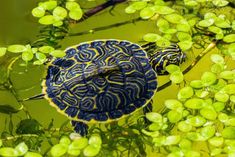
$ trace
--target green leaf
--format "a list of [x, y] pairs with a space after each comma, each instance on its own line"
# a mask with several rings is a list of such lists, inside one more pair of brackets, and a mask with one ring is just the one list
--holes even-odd
[[167, 117], [171, 123], [176, 123], [182, 119], [182, 113], [176, 110], [171, 110], [167, 113]]
[[224, 42], [229, 43], [235, 42], [235, 34], [228, 34], [230, 35], [226, 35], [223, 39]]
[[160, 18], [159, 20], [158, 18], [157, 25], [159, 28], [163, 28], [168, 29], [169, 27], [169, 22], [162, 18]]
[[223, 34], [223, 30], [221, 28], [214, 26], [210, 26], [208, 29], [209, 31], [214, 33], [217, 34]]
[[38, 52], [38, 53], [35, 54], [37, 59], [41, 61], [41, 62], [45, 62], [46, 60], [46, 55], [43, 53]]
[[177, 30], [172, 28], [172, 29], [169, 28], [167, 29], [163, 27], [162, 26], [159, 30], [163, 33], [169, 34], [173, 34], [177, 32]]
[[[186, 135], [187, 138], [192, 141], [205, 141], [205, 138], [198, 132], [188, 132]], [[191, 153], [186, 156], [192, 156], [192, 153]], [[185, 156], [186, 154], [188, 152], [185, 152]]]
[[165, 15], [164, 18], [171, 23], [176, 24], [182, 23], [183, 19], [184, 20], [183, 16], [182, 16], [178, 14], [167, 14], [169, 15]]
[[86, 147], [85, 148], [83, 151], [84, 156], [88, 157], [92, 157], [97, 155], [99, 153], [100, 149], [101, 148], [98, 148], [92, 145], [89, 145]]
[[235, 126], [235, 118], [232, 118], [228, 119], [225, 123], [226, 126]]
[[39, 23], [45, 25], [50, 25], [54, 23], [55, 23], [56, 20], [54, 16], [52, 15], [47, 15], [45, 16], [44, 16], [39, 19]]
[[139, 1], [135, 2], [131, 4], [132, 8], [136, 10], [140, 10], [146, 7], [147, 6], [147, 2], [145, 1]]
[[225, 107], [225, 103], [221, 102], [217, 101], [219, 102], [216, 102], [212, 104], [216, 112], [221, 112]]
[[39, 4], [39, 6], [46, 10], [50, 10], [54, 9], [57, 5], [57, 1], [53, 0], [48, 1], [44, 2], [43, 2]]
[[165, 5], [165, 4], [164, 0], [155, 0], [154, 4], [157, 5]]
[[76, 2], [72, 1], [68, 1], [67, 3], [66, 1], [66, 7], [69, 11], [73, 11], [74, 9], [74, 11], [80, 9], [81, 9], [79, 4]]
[[39, 51], [43, 53], [49, 53], [55, 50], [53, 47], [49, 46], [43, 46], [39, 48]]
[[180, 141], [179, 146], [180, 148], [186, 150], [191, 150], [192, 146], [192, 142], [189, 140], [185, 138], [184, 138]]
[[[187, 21], [189, 26], [192, 27], [194, 27], [197, 22], [197, 19], [191, 19]], [[180, 27], [179, 27], [180, 29], [182, 28]], [[179, 25], [180, 25], [180, 24], [179, 23]], [[187, 30], [187, 29], [186, 28], [186, 30]], [[181, 29], [181, 31], [182, 31], [182, 30]]]
[[18, 156], [22, 156], [27, 153], [28, 149], [28, 146], [23, 142], [19, 143], [15, 148], [15, 149], [18, 153], [17, 152]]
[[235, 43], [230, 43], [232, 44], [229, 44], [228, 48], [228, 52], [230, 55], [235, 54]]
[[205, 107], [206, 108], [202, 108], [200, 111], [200, 114], [205, 118], [209, 120], [215, 120], [217, 117], [217, 113], [213, 108], [209, 108]]
[[162, 129], [163, 123], [153, 123], [149, 125], [148, 128], [150, 131], [157, 131], [161, 129]]
[[150, 113], [146, 113], [146, 118], [150, 121], [156, 123], [162, 123], [163, 119], [161, 114], [154, 112], [148, 112]]
[[222, 132], [222, 137], [226, 138], [227, 139], [235, 139], [235, 127], [225, 127]]
[[18, 156], [18, 152], [13, 148], [9, 147], [3, 147], [1, 148], [0, 149], [0, 156], [7, 157], [17, 157]]
[[223, 145], [224, 141], [225, 140], [221, 137], [215, 137], [217, 136], [211, 138], [207, 141], [211, 144], [210, 145], [217, 147], [219, 147]]
[[200, 98], [204, 98], [209, 95], [209, 92], [208, 91], [200, 90], [196, 90], [195, 93], [196, 96]]
[[217, 79], [217, 78], [216, 74], [215, 74], [211, 72], [204, 72], [201, 77], [202, 83], [204, 86], [209, 86], [215, 83]]
[[216, 131], [214, 126], [210, 125], [206, 126], [205, 125], [202, 129], [201, 127], [201, 132], [200, 130], [201, 135], [207, 139], [208, 139], [214, 136], [214, 135]]
[[82, 10], [81, 9], [77, 9], [77, 10], [70, 11], [69, 13], [69, 17], [74, 20], [80, 20], [82, 18], [83, 14]]
[[235, 30], [235, 20], [233, 20], [232, 23], [232, 30]]
[[32, 14], [34, 17], [38, 17], [39, 18], [44, 16], [45, 14], [45, 12], [44, 8], [39, 6], [40, 7], [37, 7], [32, 10]]
[[65, 154], [67, 151], [67, 147], [65, 145], [61, 144], [57, 144], [55, 145], [51, 148], [50, 152], [53, 157], [59, 157], [65, 155]]
[[215, 21], [215, 25], [218, 27], [223, 28], [230, 28], [231, 27], [230, 22], [229, 20], [225, 20], [221, 18], [217, 18]]
[[216, 73], [217, 74], [221, 72], [225, 69], [225, 65], [223, 64], [215, 63], [217, 64], [213, 64], [211, 67], [211, 72]]
[[180, 122], [179, 122], [177, 127], [178, 127], [179, 130], [183, 132], [187, 132], [191, 131], [193, 127], [191, 126], [193, 125], [186, 123], [188, 122], [182, 121]]
[[37, 60], [33, 62], [33, 65], [42, 65], [44, 62], [40, 60]]
[[178, 32], [177, 35], [178, 40], [181, 41], [191, 41], [192, 39], [191, 35], [188, 33], [182, 32]]
[[177, 110], [178, 108], [182, 108], [183, 106], [181, 102], [175, 99], [169, 99], [164, 102], [164, 103], [167, 108], [173, 110]]
[[175, 10], [169, 7], [165, 6], [162, 6], [156, 5], [151, 8], [153, 9], [155, 13], [164, 15], [166, 14], [170, 14], [174, 12], [175, 12]]
[[152, 17], [155, 13], [153, 9], [151, 8], [153, 7], [147, 7], [143, 9], [140, 11], [140, 17], [143, 19], [148, 19]]
[[212, 85], [209, 87], [211, 91], [217, 92], [223, 88], [227, 83], [224, 79], [219, 79], [216, 84]]
[[221, 155], [221, 154], [223, 150], [222, 148], [213, 148], [212, 150], [211, 148], [210, 155], [213, 156], [217, 156]]
[[176, 72], [180, 72], [180, 67], [176, 65], [172, 64], [171, 64], [167, 66], [166, 67], [166, 71], [171, 74], [171, 73]]
[[57, 20], [53, 23], [53, 26], [59, 27], [63, 25], [63, 21]]
[[212, 2], [215, 6], [222, 7], [228, 5], [229, 2], [225, 0], [213, 0]]
[[81, 150], [72, 148], [73, 147], [69, 146], [67, 152], [69, 155], [75, 156], [79, 156], [81, 154]]
[[[201, 157], [201, 153], [196, 151], [190, 150], [189, 150], [185, 152], [185, 157]], [[199, 138], [200, 138], [200, 137], [199, 136]], [[199, 141], [200, 141], [200, 140], [199, 139]]]
[[235, 84], [227, 84], [229, 85], [225, 85], [222, 89], [221, 91], [226, 93], [230, 95], [235, 94]]
[[212, 62], [217, 63], [224, 63], [224, 59], [221, 55], [217, 54], [212, 54], [210, 57], [212, 61]]
[[148, 136], [154, 137], [158, 137], [159, 135], [159, 131], [150, 132], [145, 130], [146, 129], [141, 129], [141, 132]]
[[222, 71], [219, 75], [219, 77], [224, 79], [229, 80], [235, 79], [235, 72], [233, 71]]
[[205, 14], [204, 17], [205, 20], [212, 19], [214, 19], [214, 22], [217, 18], [216, 14], [212, 12], [209, 12]]
[[174, 34], [165, 34], [164, 33], [163, 38], [165, 38], [165, 39], [170, 41], [172, 39], [173, 35]]
[[61, 138], [59, 142], [61, 144], [65, 145], [69, 145], [71, 143], [70, 139], [66, 136], [65, 136], [61, 137]]
[[57, 157], [65, 155], [65, 154], [67, 151], [67, 147], [65, 145], [61, 144], [57, 144], [53, 146], [50, 151], [52, 156], [55, 157]]
[[181, 41], [177, 43], [182, 50], [183, 51], [189, 50], [192, 46], [193, 42], [190, 40], [183, 40], [185, 41]]
[[180, 100], [184, 100], [189, 98], [193, 96], [194, 94], [193, 88], [189, 86], [185, 86], [187, 87], [182, 87], [184, 88], [180, 89], [177, 95], [178, 99]]
[[235, 103], [235, 95], [231, 95], [230, 97], [230, 101], [233, 103]]
[[194, 7], [198, 5], [198, 2], [197, 1], [187, 0], [189, 1], [185, 1], [185, 5], [187, 6]]
[[204, 105], [204, 100], [202, 99], [197, 98], [194, 98], [187, 100], [184, 104], [185, 107], [192, 109], [201, 109]]
[[62, 50], [55, 50], [51, 52], [50, 55], [52, 55], [54, 57], [63, 57], [67, 54]]
[[21, 110], [16, 109], [13, 107], [9, 105], [0, 105], [0, 113], [10, 114], [17, 113]]
[[7, 51], [14, 53], [19, 53], [23, 52], [27, 50], [26, 46], [22, 45], [10, 45], [9, 47], [8, 45]]
[[223, 113], [219, 113], [218, 117], [219, 121], [222, 121], [220, 122], [225, 123], [229, 118], [227, 114]]
[[24, 157], [42, 157], [42, 155], [38, 153], [32, 152], [27, 152]]
[[208, 27], [214, 24], [214, 19], [207, 19], [199, 21], [198, 25], [202, 27]]
[[62, 20], [67, 17], [67, 10], [62, 7], [58, 6], [53, 10], [53, 16], [57, 18]]
[[71, 143], [69, 147], [71, 147], [71, 149], [75, 149], [80, 150], [84, 148], [88, 145], [88, 139], [84, 137], [83, 137], [79, 139], [76, 139]]
[[199, 89], [203, 87], [202, 81], [200, 80], [194, 80], [190, 82], [190, 86], [194, 88]]
[[167, 136], [165, 141], [164, 144], [165, 145], [175, 145], [179, 143], [181, 139], [182, 138], [178, 135], [170, 135], [172, 136]]
[[26, 62], [27, 62], [33, 59], [34, 55], [33, 55], [32, 51], [24, 51], [22, 54], [22, 59]]
[[131, 6], [126, 7], [125, 9], [125, 13], [130, 14], [137, 12], [135, 11], [137, 10], [132, 7], [134, 6], [129, 5]]
[[214, 96], [217, 101], [223, 102], [227, 102], [229, 99], [229, 95], [225, 93], [218, 92], [214, 94], [216, 95]]
[[186, 121], [186, 123], [193, 125], [191, 126], [199, 127], [205, 124], [206, 123], [206, 119], [200, 116], [193, 116], [195, 117], [188, 118]]
[[177, 71], [172, 73], [171, 72], [170, 79], [172, 82], [173, 83], [177, 84], [182, 82], [184, 79], [184, 77], [182, 73], [183, 72]]
[[218, 33], [220, 34], [216, 34], [216, 36], [215, 36], [217, 40], [223, 39], [224, 35], [223, 33]]
[[179, 25], [178, 23], [176, 27], [177, 31], [182, 32], [190, 32], [191, 28], [189, 24], [187, 23], [179, 23]]
[[0, 57], [4, 56], [6, 53], [7, 48], [3, 47], [0, 47]]
[[102, 142], [102, 140], [100, 136], [96, 134], [92, 135], [89, 139], [88, 144], [89, 142], [89, 145], [97, 146], [101, 146]]
[[160, 39], [163, 38], [159, 35], [154, 33], [148, 33], [143, 36], [143, 40], [147, 41], [148, 42], [155, 42]]
[[166, 47], [170, 46], [171, 42], [168, 40], [164, 38], [160, 38], [160, 39], [156, 41], [156, 45], [160, 47]]

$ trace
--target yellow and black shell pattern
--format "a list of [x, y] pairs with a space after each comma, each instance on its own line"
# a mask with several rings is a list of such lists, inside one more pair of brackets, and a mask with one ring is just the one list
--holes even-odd
[[69, 119], [86, 123], [105, 122], [110, 122], [129, 115], [148, 104], [157, 89], [157, 75], [150, 65], [146, 52], [138, 45], [124, 40], [106, 39], [108, 40], [97, 40], [86, 42], [67, 48], [65, 57], [52, 60], [48, 66], [46, 78], [42, 85], [45, 97], [50, 103], [54, 107], [61, 113], [69, 117]]

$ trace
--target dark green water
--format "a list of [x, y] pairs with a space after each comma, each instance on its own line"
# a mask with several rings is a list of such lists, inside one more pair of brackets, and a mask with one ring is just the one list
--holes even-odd
[[[4, 46], [12, 44], [23, 44], [35, 40], [39, 29], [39, 26], [36, 21], [31, 15], [31, 9], [36, 6], [37, 1], [27, 0], [2, 0], [0, 3], [0, 19], [1, 23], [0, 28], [0, 45]], [[83, 34], [85, 35], [67, 37], [63, 40], [61, 42], [63, 48], [80, 43], [81, 42], [97, 39], [107, 39], [111, 38], [128, 40], [137, 43], [141, 44], [142, 38], [143, 35], [150, 32], [156, 32], [156, 21], [138, 21], [140, 22], [131, 23], [117, 27], [91, 33]], [[41, 81], [43, 80], [45, 71], [45, 66], [34, 66], [28, 65], [27, 69], [23, 66], [19, 66], [21, 62], [16, 62], [13, 66], [13, 70], [11, 74], [11, 77], [14, 87], [18, 91], [19, 98], [23, 99], [41, 93]], [[78, 24], [72, 26], [70, 32], [71, 33], [87, 32], [95, 28], [110, 25], [121, 22], [129, 21], [138, 17], [136, 16], [128, 15], [123, 11], [127, 4], [122, 4], [115, 7], [112, 11], [114, 15], [112, 15], [106, 10]], [[54, 119], [54, 123], [56, 127], [59, 127], [63, 122], [67, 120], [64, 116], [59, 114], [55, 109], [50, 106], [46, 100], [38, 100], [34, 101], [28, 101], [24, 103], [26, 108], [30, 113], [33, 118], [38, 120], [42, 124], [46, 126], [50, 123], [51, 119]], [[209, 57], [211, 53], [215, 53], [218, 51], [215, 49], [203, 57], [198, 64], [185, 75], [185, 80], [188, 81], [195, 79], [199, 79], [202, 73], [210, 69], [211, 62]], [[171, 98], [175, 98], [178, 90], [179, 86], [173, 85], [157, 93], [154, 97], [154, 110], [160, 110], [165, 99]], [[0, 104], [9, 104], [17, 108], [20, 107], [13, 95], [7, 91], [0, 91]], [[202, 50], [195, 50], [194, 54], [191, 52], [187, 54], [187, 61], [182, 65], [182, 69], [186, 68], [192, 62], [193, 58], [199, 54]], [[5, 114], [0, 114], [0, 132], [4, 131], [4, 124], [6, 120], [9, 121], [9, 116]], [[17, 124], [22, 119], [26, 118], [23, 111], [14, 116], [13, 117], [13, 125]], [[158, 80], [160, 86], [169, 80], [168, 76], [159, 76]], [[103, 1], [92, 2], [89, 6], [82, 0], [80, 0], [80, 4], [86, 8], [93, 6]], [[5, 58], [0, 58], [0, 63], [3, 64]], [[235, 66], [231, 63], [226, 63], [231, 66]]]

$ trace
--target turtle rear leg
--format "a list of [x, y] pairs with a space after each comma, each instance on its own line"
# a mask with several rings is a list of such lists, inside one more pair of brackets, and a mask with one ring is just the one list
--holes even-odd
[[71, 123], [73, 127], [75, 132], [80, 134], [82, 136], [86, 136], [88, 133], [88, 125], [82, 122], [72, 120]]
[[[143, 109], [143, 113], [145, 114], [151, 112], [152, 112], [152, 105], [153, 101], [151, 100]], [[144, 120], [146, 124], [150, 124], [150, 121], [146, 118], [144, 118]]]

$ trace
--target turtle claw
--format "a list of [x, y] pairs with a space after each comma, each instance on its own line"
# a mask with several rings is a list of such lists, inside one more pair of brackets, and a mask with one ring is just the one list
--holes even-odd
[[71, 121], [71, 123], [73, 127], [75, 132], [80, 134], [82, 136], [86, 136], [88, 133], [88, 125], [82, 122], [76, 121]]

